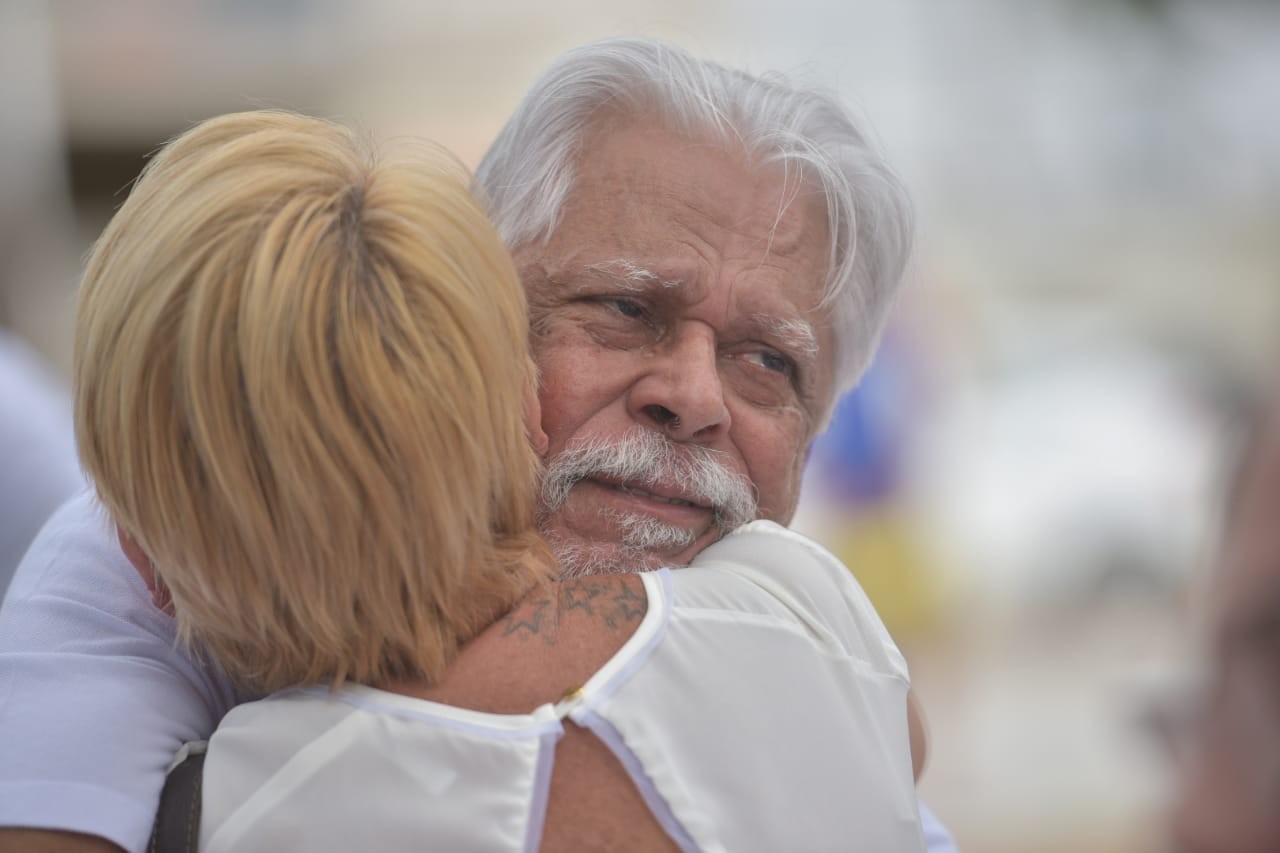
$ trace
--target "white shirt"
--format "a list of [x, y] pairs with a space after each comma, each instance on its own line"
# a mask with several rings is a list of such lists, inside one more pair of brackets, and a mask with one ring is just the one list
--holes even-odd
[[56, 829], [99, 835], [134, 853], [146, 850], [168, 764], [185, 741], [206, 739], [236, 699], [228, 682], [212, 667], [197, 665], [175, 647], [175, 621], [154, 607], [144, 584], [120, 550], [107, 515], [87, 488], [54, 513], [24, 556], [0, 608], [0, 825]]
[[750, 524], [703, 552], [688, 569], [642, 575], [649, 608], [634, 636], [571, 699], [521, 715], [487, 714], [353, 685], [332, 696], [326, 689], [294, 690], [231, 710], [214, 735], [205, 765], [201, 849], [208, 851], [440, 850], [509, 853], [538, 849], [557, 740], [566, 718], [597, 735], [620, 761], [657, 820], [680, 849], [707, 853], [848, 850], [905, 853], [925, 850], [918, 816], [907, 727], [908, 677], [905, 663], [871, 605], [846, 569], [818, 545], [769, 521]]
[[[226, 680], [214, 667], [196, 664], [174, 647], [174, 621], [153, 607], [144, 585], [118, 548], [111, 523], [87, 490], [60, 507], [37, 536], [20, 565], [0, 611], [0, 825], [79, 831], [106, 838], [129, 851], [145, 851], [165, 774], [172, 757], [184, 742], [207, 739], [237, 698]], [[940, 825], [921, 807], [930, 853], [948, 853], [957, 849]]]
[[27, 548], [51, 512], [86, 485], [79, 467], [74, 437], [71, 400], [68, 391], [51, 369], [23, 341], [0, 329], [0, 596], [3, 592]]

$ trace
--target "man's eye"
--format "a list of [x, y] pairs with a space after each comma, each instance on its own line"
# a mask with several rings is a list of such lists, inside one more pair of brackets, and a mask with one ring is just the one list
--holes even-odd
[[645, 310], [643, 305], [634, 300], [623, 298], [610, 298], [603, 301], [612, 307], [625, 317], [631, 319], [642, 319], [645, 315]]
[[791, 360], [782, 354], [768, 350], [764, 350], [753, 356], [764, 369], [786, 375], [794, 374], [794, 366]]

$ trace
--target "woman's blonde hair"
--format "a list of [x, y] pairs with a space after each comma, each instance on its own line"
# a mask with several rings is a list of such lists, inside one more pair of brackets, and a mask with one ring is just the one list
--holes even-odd
[[80, 455], [108, 512], [146, 551], [173, 596], [181, 638], [206, 649], [236, 680], [260, 691], [301, 683], [438, 678], [457, 648], [553, 571], [553, 561], [534, 528], [537, 461], [526, 436], [522, 405], [532, 383], [525, 298], [507, 252], [468, 190], [465, 170], [440, 150], [420, 147], [383, 160], [349, 130], [327, 121], [265, 110], [210, 119], [172, 141], [154, 157], [91, 253], [80, 295], [75, 348], [75, 416]]

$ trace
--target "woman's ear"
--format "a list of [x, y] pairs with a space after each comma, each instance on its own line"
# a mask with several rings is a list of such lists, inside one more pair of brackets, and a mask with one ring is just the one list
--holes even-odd
[[549, 439], [541, 424], [541, 405], [537, 393], [537, 382], [532, 382], [526, 387], [524, 401], [524, 418], [527, 436], [535, 451], [540, 458], [545, 457], [549, 446]]
[[123, 552], [144, 582], [151, 595], [153, 603], [156, 607], [171, 616], [175, 614], [170, 591], [156, 575], [154, 564], [136, 540], [121, 527], [116, 525], [117, 538]]

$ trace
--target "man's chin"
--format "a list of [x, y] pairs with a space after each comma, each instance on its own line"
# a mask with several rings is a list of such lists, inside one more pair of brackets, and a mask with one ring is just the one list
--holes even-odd
[[718, 537], [718, 528], [710, 527], [700, 530], [687, 530], [643, 514], [620, 512], [587, 505], [571, 499], [561, 512], [542, 523], [542, 532], [560, 560], [562, 577], [570, 578], [591, 575], [642, 572], [669, 566], [686, 565], [699, 550]]
[[673, 551], [666, 549], [648, 549], [611, 541], [592, 540], [559, 531], [547, 532], [547, 539], [559, 561], [562, 578], [568, 579], [593, 575], [645, 572], [668, 566], [686, 565], [696, 551], [697, 547], [683, 548]]

